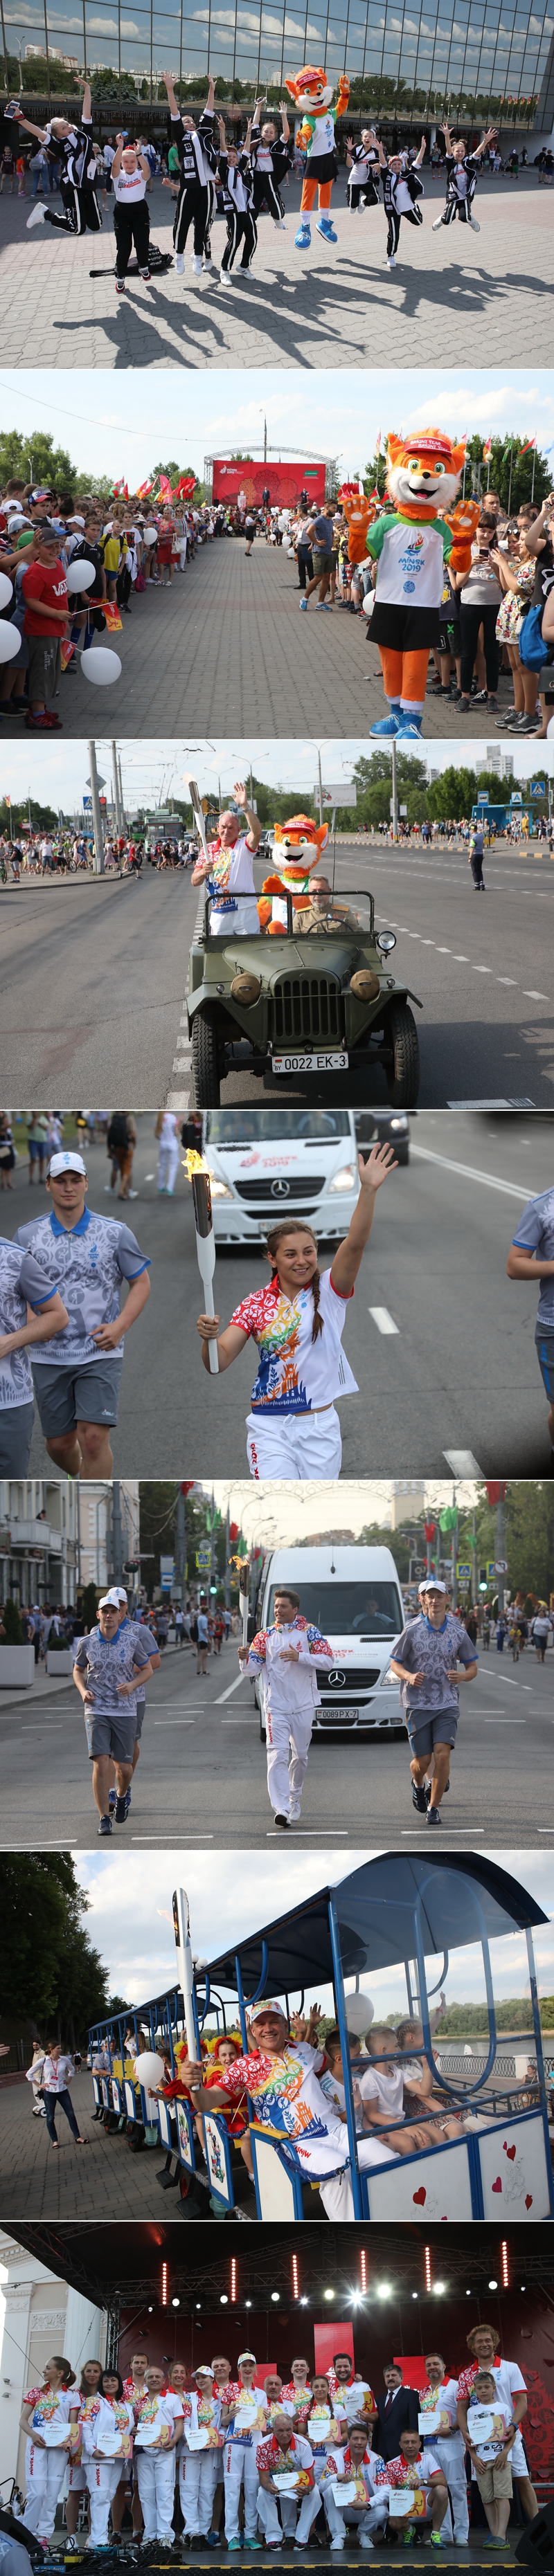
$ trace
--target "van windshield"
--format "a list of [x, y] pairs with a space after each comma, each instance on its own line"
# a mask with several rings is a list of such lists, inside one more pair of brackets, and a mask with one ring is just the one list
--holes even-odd
[[[262, 1110], [255, 1113], [255, 1143], [272, 1143], [290, 1140], [329, 1141], [352, 1134], [348, 1112], [337, 1110]], [[252, 1145], [253, 1137], [252, 1112], [237, 1109], [209, 1112], [206, 1118], [205, 1141], [225, 1147]]]
[[[354, 1581], [312, 1580], [303, 1585], [299, 1576], [294, 1586], [300, 1592], [300, 1614], [320, 1629], [323, 1636], [350, 1635], [359, 1640], [397, 1637], [400, 1632], [403, 1616], [396, 1587], [392, 1582], [358, 1580]], [[275, 1596], [281, 1587], [271, 1587], [268, 1624], [273, 1623]]]

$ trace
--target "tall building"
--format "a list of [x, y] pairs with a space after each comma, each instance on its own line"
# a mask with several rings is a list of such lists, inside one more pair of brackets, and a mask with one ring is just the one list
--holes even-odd
[[[113, 1488], [111, 1482], [79, 1484], [52, 1479], [0, 1480], [0, 1603], [10, 1596], [23, 1609], [35, 1602], [75, 1607], [78, 1587], [92, 1580], [103, 1588], [114, 1576]], [[118, 1487], [121, 1522], [121, 1562], [135, 1558], [139, 1550], [139, 1489], [137, 1480], [121, 1480]]]
[[[25, 2392], [36, 2383], [53, 2351], [63, 2353], [79, 2376], [87, 2358], [105, 2359], [107, 2316], [55, 2275], [0, 2229], [0, 2290], [5, 2300], [4, 2326], [0, 2355], [0, 2491], [3, 2501], [8, 2502], [12, 2477], [24, 2484], [25, 2437], [18, 2427]], [[29, 2088], [22, 2087], [22, 2115], [31, 2116]]]
[[425, 1480], [394, 1480], [392, 1487], [390, 1530], [395, 1531], [403, 1524], [413, 1522], [423, 1509], [425, 1501]]
[[[334, 16], [305, 4], [287, 19], [283, 0], [258, 0], [247, 10], [236, 0], [229, 10], [195, 10], [188, 0], [170, 18], [140, 5], [131, 18], [120, 0], [100, 22], [95, 0], [83, 0], [83, 69], [114, 71], [114, 92], [157, 99], [162, 67], [169, 56], [175, 73], [200, 96], [210, 70], [232, 90], [233, 83], [252, 84], [253, 95], [271, 85], [278, 88], [306, 62], [324, 63], [333, 82], [346, 67], [353, 83], [365, 85], [357, 102], [374, 114], [422, 117], [430, 124], [441, 120], [446, 103], [450, 118], [485, 119], [550, 132], [554, 115], [554, 26], [550, 0], [507, 0], [484, 0], [483, 8], [471, 11], [470, 0], [459, 0], [454, 14], [449, 0], [415, 0], [415, 7], [386, 8], [382, 0], [342, 0]], [[59, 55], [77, 27], [65, 0], [50, 0], [47, 21], [46, 0], [37, 0], [35, 45]], [[29, 30], [14, 15], [12, 51]]]

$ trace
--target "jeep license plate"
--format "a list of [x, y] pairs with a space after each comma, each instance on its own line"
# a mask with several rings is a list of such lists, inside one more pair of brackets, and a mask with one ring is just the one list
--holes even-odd
[[349, 1058], [347, 1053], [328, 1050], [301, 1054], [274, 1055], [272, 1059], [272, 1069], [275, 1074], [286, 1075], [297, 1072], [330, 1072], [348, 1069]]

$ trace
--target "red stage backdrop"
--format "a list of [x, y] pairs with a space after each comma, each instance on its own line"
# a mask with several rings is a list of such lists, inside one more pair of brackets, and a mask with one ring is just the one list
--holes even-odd
[[247, 503], [261, 504], [264, 488], [269, 488], [272, 506], [280, 504], [291, 505], [305, 488], [309, 502], [323, 503], [325, 498], [325, 464], [321, 462], [308, 465], [301, 461], [264, 462], [218, 458], [213, 460], [213, 501], [233, 502], [240, 491], [244, 491]]
[[354, 2364], [354, 2350], [353, 2329], [351, 2324], [342, 2322], [337, 2326], [336, 2321], [330, 2324], [327, 2320], [322, 2324], [314, 2324], [314, 2352], [316, 2373], [323, 2374], [332, 2366], [334, 2352], [349, 2353]]

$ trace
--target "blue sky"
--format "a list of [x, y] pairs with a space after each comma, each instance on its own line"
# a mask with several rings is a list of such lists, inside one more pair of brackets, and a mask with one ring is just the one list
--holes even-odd
[[513, 369], [441, 371], [439, 395], [436, 370], [370, 371], [337, 368], [335, 373], [287, 371], [285, 404], [281, 369], [143, 370], [140, 380], [140, 407], [135, 401], [135, 377], [127, 389], [125, 375], [100, 369], [85, 377], [70, 371], [5, 371], [0, 379], [4, 423], [30, 438], [33, 429], [46, 431], [69, 450], [80, 471], [126, 478], [131, 490], [161, 456], [173, 455], [202, 473], [205, 453], [228, 454], [230, 448], [260, 448], [266, 416], [268, 444], [278, 454], [281, 439], [290, 453], [336, 456], [343, 478], [363, 467], [372, 453], [378, 428], [401, 431], [438, 423], [451, 434], [469, 432], [536, 435], [542, 449], [554, 442], [554, 373], [543, 368], [532, 372]]
[[[366, 740], [306, 742], [266, 740], [254, 737], [249, 741], [236, 739], [188, 744], [183, 740], [120, 742], [124, 792], [132, 812], [142, 803], [159, 804], [171, 791], [176, 798], [185, 797], [184, 771], [195, 774], [203, 792], [217, 794], [218, 775], [225, 784], [248, 776], [249, 765], [271, 785], [290, 788], [291, 795], [313, 806], [313, 792], [317, 770], [317, 748], [321, 751], [323, 782], [349, 781], [356, 760], [372, 749]], [[24, 739], [4, 744], [2, 788], [15, 799], [30, 794], [68, 811], [82, 805], [89, 765], [86, 743], [43, 739], [38, 750]], [[440, 772], [453, 761], [469, 767], [483, 766], [485, 743], [464, 735], [455, 740], [427, 741], [414, 747], [418, 760], [424, 754], [429, 768]], [[517, 775], [532, 777], [554, 772], [554, 743], [517, 742]], [[96, 740], [98, 771], [111, 780], [111, 743]]]
[[[170, 1899], [175, 1885], [185, 1883], [189, 1900], [192, 1944], [196, 1954], [209, 1960], [234, 1936], [241, 1939], [329, 1882], [334, 1883], [376, 1854], [351, 1849], [341, 1862], [334, 1850], [310, 1855], [305, 1851], [213, 1852], [207, 1847], [174, 1852], [144, 1847], [141, 1854], [73, 1854], [77, 1879], [92, 1901], [87, 1920], [88, 1933], [108, 1964], [111, 1988], [137, 2004], [175, 1980], [175, 1954]], [[541, 1992], [554, 1991], [554, 1903], [551, 1855], [503, 1851], [489, 1856], [520, 1881], [549, 1916], [549, 1926], [535, 1933], [536, 1954]], [[492, 1946], [495, 1995], [524, 1993], [527, 1981], [524, 1937], [517, 1934]], [[476, 1953], [453, 1954], [448, 1981], [448, 2000], [482, 1998], [482, 1975]], [[381, 2013], [402, 2008], [405, 1998], [393, 1976], [365, 1980]]]

